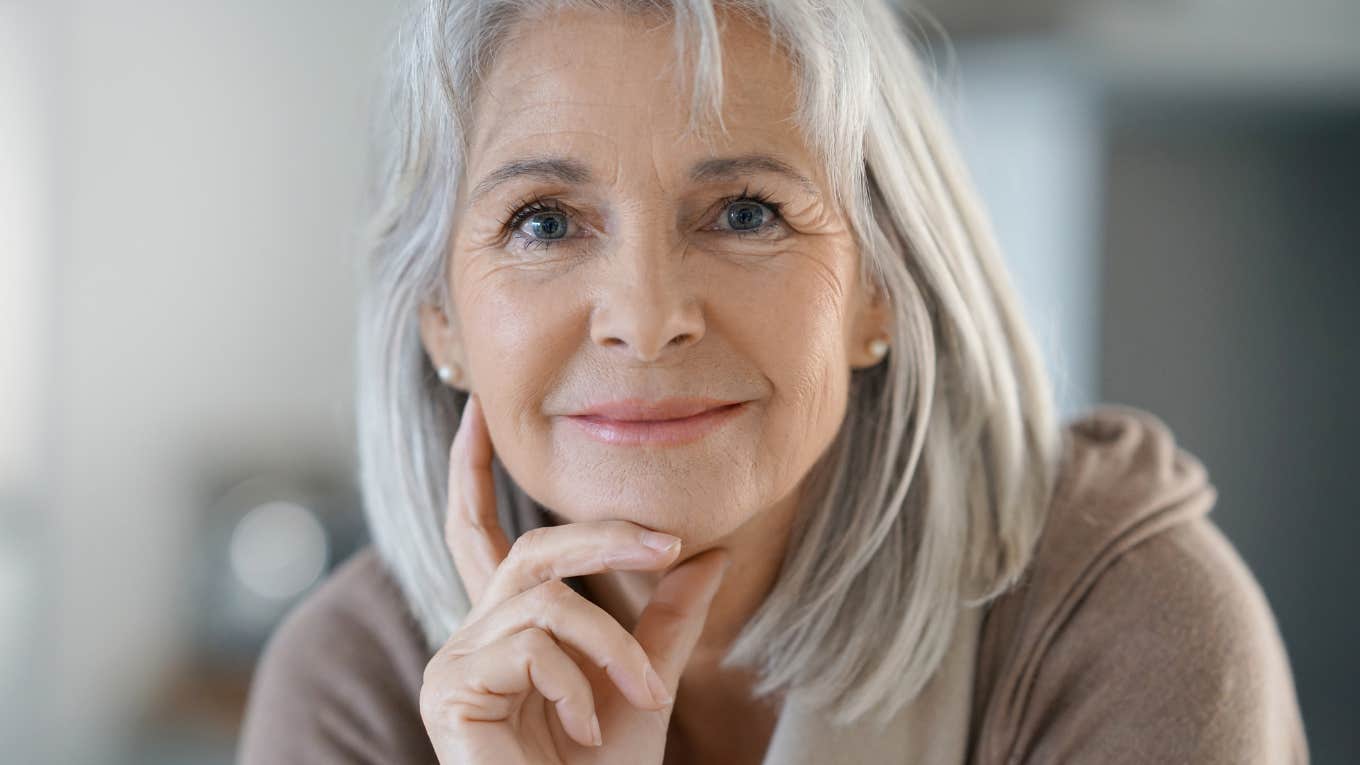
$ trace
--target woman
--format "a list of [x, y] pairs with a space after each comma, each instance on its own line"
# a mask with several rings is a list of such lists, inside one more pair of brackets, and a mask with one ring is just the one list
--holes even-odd
[[1048, 383], [977, 201], [932, 102], [901, 21], [886, 3], [480, 3], [442, 1], [420, 8], [399, 40], [395, 151], [386, 160], [361, 337], [359, 422], [363, 491], [374, 541], [294, 610], [271, 640], [257, 672], [242, 737], [242, 762], [417, 763], [1306, 762], [1307, 749], [1285, 652], [1269, 608], [1251, 573], [1206, 516], [1216, 496], [1202, 466], [1153, 414], [1104, 405], [1065, 426], [1056, 422]]

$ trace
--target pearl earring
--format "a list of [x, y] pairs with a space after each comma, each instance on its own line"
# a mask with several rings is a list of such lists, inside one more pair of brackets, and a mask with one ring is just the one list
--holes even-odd
[[868, 347], [871, 354], [880, 360], [887, 352], [889, 348], [889, 344], [885, 339], [877, 338], [870, 342]]
[[[455, 377], [453, 370], [451, 370], [449, 366], [440, 366], [437, 371], [441, 381], [447, 383]], [[455, 369], [458, 365], [454, 365]]]

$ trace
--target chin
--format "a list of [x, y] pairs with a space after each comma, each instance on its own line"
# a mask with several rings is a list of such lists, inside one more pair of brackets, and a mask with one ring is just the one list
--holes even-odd
[[[633, 496], [623, 496], [616, 489], [607, 496], [600, 496], [599, 501], [582, 503], [579, 499], [565, 505], [557, 505], [553, 515], [565, 522], [584, 522], [620, 519], [630, 521], [646, 528], [675, 535], [683, 539], [683, 549], [687, 550], [696, 544], [716, 541], [742, 525], [752, 514], [741, 510], [745, 505], [732, 497], [711, 497], [696, 496], [691, 492], [661, 494], [646, 492]], [[595, 495], [595, 490], [589, 489], [572, 495], [578, 497]], [[715, 512], [713, 508], [726, 508], [723, 512]]]

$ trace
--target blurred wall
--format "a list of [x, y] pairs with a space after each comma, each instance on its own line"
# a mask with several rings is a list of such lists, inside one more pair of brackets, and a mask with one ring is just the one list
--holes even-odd
[[966, 39], [957, 45], [957, 69], [947, 66], [948, 57], [941, 53], [941, 99], [1000, 244], [1003, 261], [1046, 361], [1060, 415], [1066, 419], [1087, 408], [1098, 399], [1100, 242], [1100, 202], [1104, 181], [1104, 127], [1099, 82], [1091, 77], [1089, 64], [1072, 45], [1050, 36], [1016, 36], [997, 39]]
[[1360, 412], [1352, 389], [1360, 378], [1360, 264], [1356, 244], [1360, 239], [1360, 106], [1303, 109], [1269, 99], [1231, 103], [1138, 98], [1123, 101], [1114, 111], [1111, 148], [1101, 382], [1105, 397], [1149, 408], [1170, 423], [1180, 443], [1203, 460], [1220, 495], [1211, 517], [1233, 541], [1259, 580], [1274, 609], [1289, 652], [1315, 763], [1354, 762], [1360, 746], [1354, 720], [1360, 701], [1359, 615], [1350, 607], [1355, 580], [1352, 545], [1360, 534], [1360, 488], [1354, 468]]
[[0, 748], [7, 758], [26, 763], [37, 757], [33, 733], [40, 717], [37, 700], [45, 688], [38, 647], [39, 623], [45, 600], [44, 571], [55, 568], [43, 554], [39, 494], [47, 483], [40, 471], [50, 463], [46, 428], [50, 399], [44, 390], [50, 357], [45, 348], [51, 337], [43, 331], [52, 308], [51, 260], [34, 255], [49, 250], [51, 195], [46, 91], [39, 75], [50, 68], [48, 18], [35, 7], [0, 2]]
[[35, 446], [40, 442], [43, 399], [41, 384], [45, 371], [37, 360], [44, 358], [40, 328], [51, 299], [48, 262], [28, 254], [49, 248], [51, 193], [47, 134], [52, 126], [46, 119], [51, 111], [39, 75], [50, 70], [51, 61], [44, 45], [50, 41], [50, 19], [31, 6], [0, 3], [0, 120], [0, 359], [24, 359], [30, 363], [8, 364], [0, 376], [0, 454], [0, 486], [31, 491], [42, 460]]
[[54, 244], [56, 323], [42, 345], [51, 352], [55, 461], [46, 499], [58, 579], [47, 647], [51, 678], [44, 710], [53, 763], [105, 762], [139, 706], [186, 644], [182, 604], [197, 469], [239, 453], [284, 465], [315, 453], [345, 463], [351, 450], [351, 332], [355, 291], [351, 242], [366, 154], [365, 131], [377, 49], [392, 16], [392, 2], [129, 0], [46, 4], [56, 46], [42, 87], [53, 89]]

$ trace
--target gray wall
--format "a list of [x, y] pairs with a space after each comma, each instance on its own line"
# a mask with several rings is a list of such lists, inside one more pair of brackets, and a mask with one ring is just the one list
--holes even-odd
[[351, 338], [355, 295], [352, 240], [366, 155], [366, 132], [377, 50], [393, 17], [394, 2], [131, 0], [123, 2], [21, 0], [3, 18], [25, 18], [25, 39], [34, 41], [23, 75], [45, 98], [8, 99], [0, 108], [29, 108], [30, 123], [53, 126], [42, 158], [20, 167], [33, 187], [53, 190], [29, 216], [38, 228], [17, 258], [45, 267], [35, 279], [32, 334], [13, 363], [42, 371], [43, 426], [23, 432], [22, 451], [42, 455], [32, 537], [45, 563], [38, 640], [39, 686], [0, 700], [0, 714], [20, 708], [43, 726], [20, 739], [41, 762], [113, 762], [149, 701], [178, 680], [193, 651], [184, 602], [201, 468], [245, 453], [264, 463], [287, 465], [303, 454], [344, 466], [352, 449]]
[[1316, 763], [1353, 762], [1360, 745], [1353, 719], [1360, 704], [1359, 614], [1354, 610], [1354, 545], [1360, 530], [1360, 483], [1355, 469], [1360, 412], [1353, 389], [1360, 379], [1360, 110], [1293, 109], [1256, 103], [1203, 103], [1136, 99], [1115, 105], [1111, 120], [1108, 197], [1105, 212], [1101, 397], [1146, 407], [1165, 419], [1185, 447], [1203, 460], [1221, 496], [1211, 516], [1237, 546], [1274, 607], [1292, 663]]

